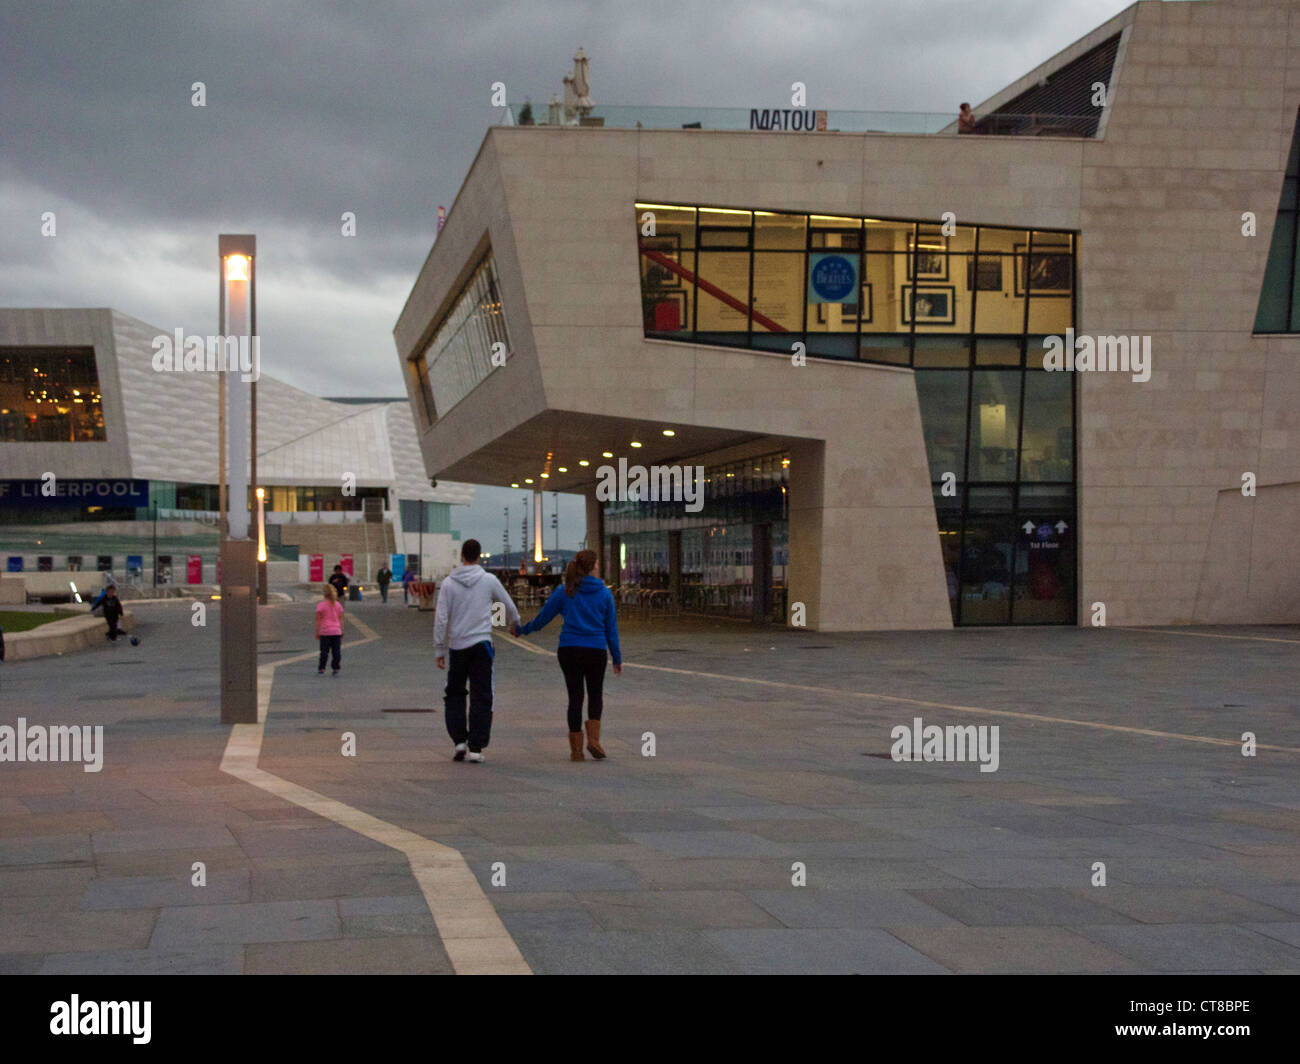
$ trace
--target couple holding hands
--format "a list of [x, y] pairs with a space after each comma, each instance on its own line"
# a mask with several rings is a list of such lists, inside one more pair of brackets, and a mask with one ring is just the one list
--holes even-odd
[[608, 657], [612, 657], [615, 676], [621, 674], [622, 664], [614, 599], [607, 586], [596, 576], [597, 556], [593, 550], [581, 550], [567, 566], [563, 583], [550, 595], [537, 617], [523, 625], [516, 607], [499, 581], [479, 564], [481, 545], [471, 538], [462, 545], [462, 565], [451, 572], [438, 591], [434, 628], [437, 667], [449, 669], [444, 696], [446, 726], [454, 745], [453, 760], [482, 764], [490, 737], [493, 709], [493, 646], [491, 636], [493, 602], [505, 605], [511, 635], [525, 635], [542, 629], [558, 615], [564, 619], [557, 654], [568, 692], [568, 728], [571, 761], [583, 761], [584, 722], [583, 717], [584, 686], [587, 701], [586, 748], [598, 761], [606, 756], [600, 744], [604, 676]]

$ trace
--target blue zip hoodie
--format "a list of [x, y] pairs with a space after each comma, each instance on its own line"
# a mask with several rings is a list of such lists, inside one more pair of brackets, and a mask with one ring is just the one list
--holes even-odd
[[607, 646], [614, 664], [621, 665], [621, 652], [617, 627], [615, 603], [611, 592], [599, 578], [588, 574], [580, 583], [574, 596], [570, 597], [561, 583], [550, 596], [538, 616], [517, 630], [521, 636], [543, 629], [558, 613], [564, 621], [558, 645], [603, 649]]

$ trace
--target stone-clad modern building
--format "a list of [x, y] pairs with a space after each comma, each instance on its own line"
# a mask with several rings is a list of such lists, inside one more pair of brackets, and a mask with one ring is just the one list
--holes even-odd
[[[687, 608], [793, 621], [798, 603], [810, 628], [852, 630], [982, 624], [1091, 623], [1100, 602], [1110, 625], [1296, 621], [1300, 604], [1300, 287], [1296, 245], [1300, 93], [1300, 1], [1142, 1], [979, 106], [975, 132], [846, 133], [834, 111], [799, 133], [759, 129], [496, 127], [489, 131], [394, 330], [428, 474], [457, 480], [588, 493], [589, 542], [603, 544], [607, 580], [674, 594]], [[620, 460], [643, 465], [704, 465], [703, 507], [640, 499], [596, 500], [597, 470]]]

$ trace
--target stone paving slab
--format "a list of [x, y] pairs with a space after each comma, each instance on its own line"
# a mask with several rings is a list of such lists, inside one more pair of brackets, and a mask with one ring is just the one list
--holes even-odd
[[829, 975], [834, 974], [945, 974], [947, 970], [893, 934], [877, 930], [780, 929], [772, 930], [707, 932], [706, 939], [717, 946], [735, 968], [742, 971], [762, 971], [777, 974]]
[[1212, 969], [1219, 971], [1261, 971], [1271, 969], [1300, 969], [1300, 946], [1290, 945], [1246, 927], [1198, 924], [1133, 925], [1089, 928], [1085, 932], [1088, 938], [1124, 954], [1146, 969], [1158, 971], [1194, 971]]
[[809, 888], [796, 890], [752, 890], [746, 895], [788, 928], [840, 928], [844, 929], [885, 928], [896, 926], [956, 926], [958, 921], [928, 900], [930, 895], [943, 892], [911, 892], [883, 889], [848, 890], [821, 890]]
[[164, 908], [159, 913], [151, 944], [156, 949], [168, 949], [224, 943], [278, 942], [342, 937], [336, 903], [323, 900], [296, 900], [238, 904]]
[[893, 928], [890, 932], [948, 970], [960, 973], [986, 973], [993, 974], [1134, 972], [1142, 967], [1117, 949], [1110, 949], [1076, 932], [1059, 927], [1019, 927]]
[[192, 974], [199, 975], [238, 975], [244, 971], [242, 947], [235, 945], [202, 945], [176, 950], [111, 950], [48, 954], [37, 970], [41, 975], [152, 975]]
[[331, 974], [450, 974], [451, 966], [437, 938], [432, 936], [401, 935], [375, 938], [322, 942], [291, 942], [258, 944], [246, 947], [243, 970], [248, 974], [326, 975]]

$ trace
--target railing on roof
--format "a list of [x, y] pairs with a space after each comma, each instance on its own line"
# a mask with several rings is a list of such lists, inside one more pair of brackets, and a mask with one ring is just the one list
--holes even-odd
[[[549, 123], [546, 105], [532, 108], [532, 125], [593, 126], [611, 128], [736, 130], [916, 134], [957, 134], [956, 113], [865, 111], [806, 108], [742, 108], [597, 106], [590, 116], [574, 122]], [[997, 112], [975, 114], [976, 134], [1031, 136], [1095, 137], [1101, 111], [1085, 115], [1012, 114]], [[498, 124], [518, 124], [522, 105], [515, 104], [498, 110]]]

